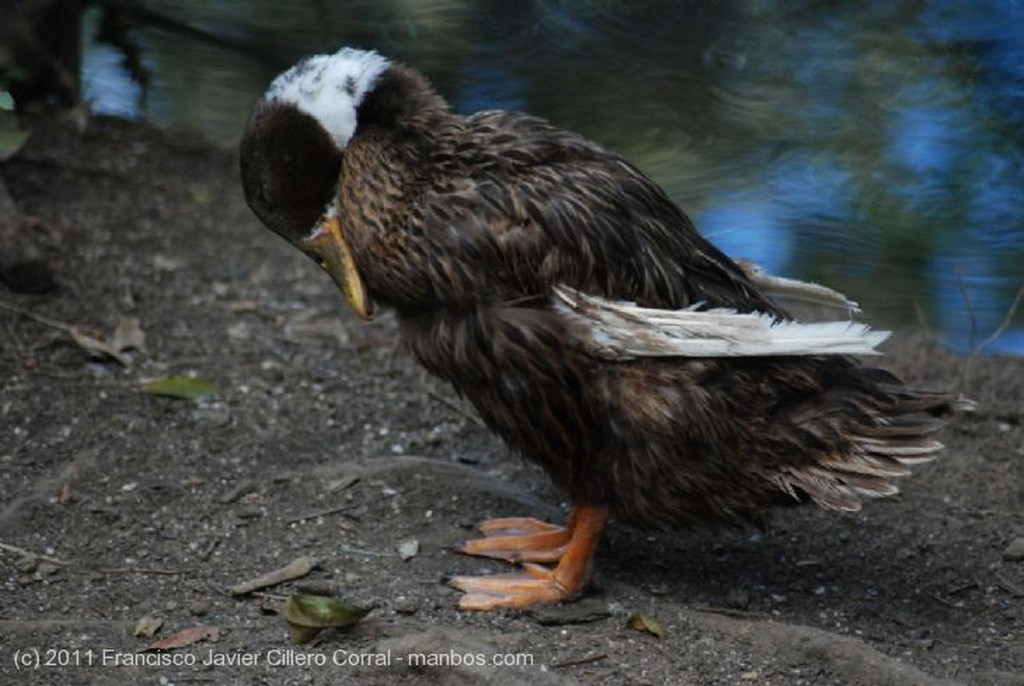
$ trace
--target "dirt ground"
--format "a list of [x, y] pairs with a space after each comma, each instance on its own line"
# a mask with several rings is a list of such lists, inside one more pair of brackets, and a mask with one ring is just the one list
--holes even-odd
[[[326, 275], [251, 217], [241, 196], [233, 151], [218, 150], [191, 136], [109, 119], [92, 119], [82, 132], [66, 122], [40, 127], [26, 148], [0, 168], [9, 196], [0, 217], [0, 259], [13, 285], [0, 289], [0, 682], [26, 684], [402, 684], [993, 684], [1024, 684], [1024, 561], [1015, 561], [1011, 542], [1024, 535], [1024, 359], [963, 359], [909, 333], [887, 343], [887, 364], [921, 387], [963, 387], [981, 406], [942, 435], [949, 451], [901, 483], [902, 493], [847, 516], [806, 507], [780, 513], [765, 532], [695, 532], [653, 535], [613, 525], [598, 556], [598, 587], [578, 603], [530, 612], [466, 613], [456, 610], [458, 594], [440, 581], [450, 572], [502, 571], [501, 564], [454, 555], [449, 548], [484, 518], [522, 513], [561, 520], [566, 509], [542, 473], [510, 455], [448, 388], [430, 379], [396, 348], [393, 321], [357, 322]], [[290, 644], [281, 600], [306, 584], [327, 588], [374, 611], [351, 630], [328, 630], [304, 646]], [[125, 352], [125, 365], [92, 356], [62, 328], [63, 324], [103, 340], [127, 317], [139, 318], [145, 348]], [[145, 615], [163, 620], [156, 640], [192, 626], [216, 627], [219, 638], [165, 653], [138, 653], [155, 639], [134, 636], [135, 623]], [[216, 384], [217, 393], [195, 402], [142, 393], [140, 380], [190, 373]], [[225, 589], [304, 556], [320, 561], [305, 579], [235, 598]], [[626, 626], [636, 612], [655, 618], [667, 632], [662, 639]], [[38, 258], [28, 286], [10, 276], [11, 261]], [[140, 655], [174, 657], [180, 664], [127, 664]], [[448, 665], [425, 667], [409, 664], [414, 652]], [[412, 539], [419, 549], [404, 562], [395, 547]], [[494, 657], [533, 664], [488, 666]], [[391, 664], [352, 665], [390, 655]], [[249, 665], [202, 664], [246, 660]]]

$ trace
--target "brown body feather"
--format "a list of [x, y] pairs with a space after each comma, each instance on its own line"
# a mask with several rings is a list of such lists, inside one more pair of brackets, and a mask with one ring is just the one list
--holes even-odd
[[685, 214], [645, 175], [616, 154], [533, 116], [506, 112], [485, 112], [466, 117], [451, 114], [424, 79], [392, 64], [358, 109], [358, 126], [341, 159], [338, 219], [372, 300], [396, 309], [405, 341], [422, 364], [467, 397], [492, 429], [520, 453], [542, 465], [574, 504], [608, 504], [615, 515], [632, 524], [651, 527], [756, 523], [769, 505], [811, 499], [829, 508], [856, 509], [862, 496], [894, 493], [888, 479], [907, 473], [905, 464], [930, 458], [941, 446], [930, 437], [957, 405], [956, 395], [908, 390], [893, 375], [844, 356], [609, 360], [592, 354], [591, 330], [553, 308], [552, 289], [562, 283], [587, 293], [666, 310], [695, 305], [764, 312], [780, 319], [789, 316], [756, 288], [744, 271], [698, 234]]

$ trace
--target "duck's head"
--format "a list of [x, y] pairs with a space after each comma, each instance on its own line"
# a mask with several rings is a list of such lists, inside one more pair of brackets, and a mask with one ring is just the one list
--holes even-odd
[[255, 106], [240, 142], [241, 173], [246, 200], [257, 217], [268, 227], [318, 262], [343, 290], [350, 305], [360, 317], [369, 318], [373, 307], [356, 268], [338, 218], [339, 179], [344, 151], [360, 127], [360, 111], [366, 99], [389, 70], [390, 61], [375, 52], [345, 48], [333, 54], [309, 57], [277, 77]]

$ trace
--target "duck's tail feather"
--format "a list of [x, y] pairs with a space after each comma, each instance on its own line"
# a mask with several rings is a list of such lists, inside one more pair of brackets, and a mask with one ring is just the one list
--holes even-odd
[[836, 451], [808, 466], [790, 470], [782, 469], [769, 477], [782, 491], [799, 499], [804, 495], [827, 509], [858, 511], [865, 497], [889, 496], [898, 492], [898, 488], [889, 480], [908, 475], [911, 467], [934, 459], [945, 446], [932, 435], [945, 426], [954, 414], [974, 410], [975, 403], [959, 394], [899, 389], [893, 393], [894, 401], [892, 406], [874, 416], [870, 423], [859, 422], [848, 427], [849, 437], [843, 450]]

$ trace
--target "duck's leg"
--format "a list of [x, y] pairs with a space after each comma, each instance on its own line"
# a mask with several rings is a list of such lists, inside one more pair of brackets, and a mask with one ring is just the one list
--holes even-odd
[[[553, 603], [571, 599], [580, 593], [591, 578], [592, 558], [602, 533], [608, 513], [608, 506], [582, 505], [573, 508], [568, 524], [564, 529], [529, 519], [492, 520], [482, 529], [487, 537], [467, 543], [462, 552], [506, 559], [511, 555], [520, 560], [558, 561], [553, 569], [529, 562], [523, 565], [522, 572], [478, 577], [458, 576], [449, 580], [449, 584], [467, 594], [460, 600], [460, 609], [486, 610], [501, 606], [522, 607], [539, 603]], [[524, 527], [536, 533], [488, 536], [488, 531], [519, 530]]]

